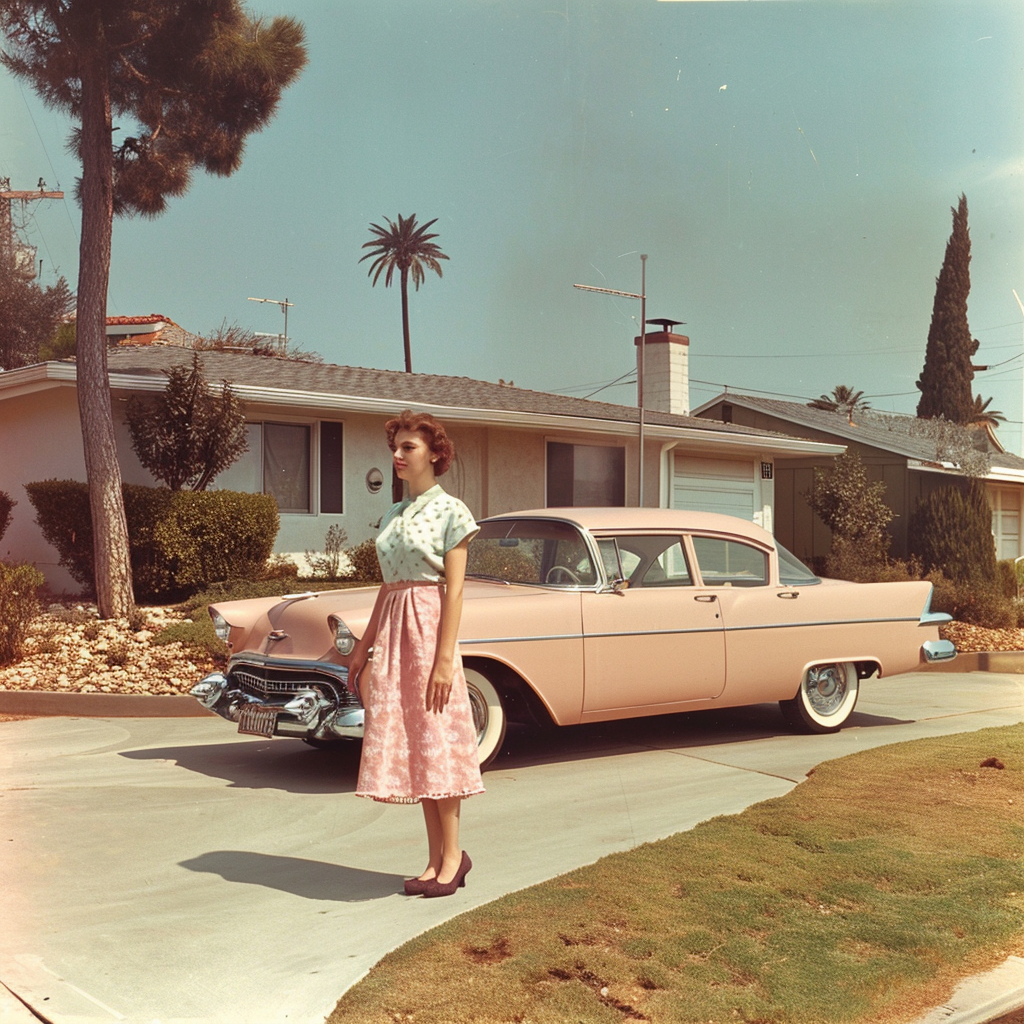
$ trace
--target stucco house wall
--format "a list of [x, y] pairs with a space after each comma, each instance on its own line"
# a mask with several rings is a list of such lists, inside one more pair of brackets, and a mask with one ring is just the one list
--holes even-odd
[[[406, 407], [434, 413], [444, 421], [458, 449], [458, 460], [441, 482], [450, 492], [462, 498], [479, 518], [517, 509], [550, 506], [549, 478], [564, 492], [564, 480], [548, 463], [550, 442], [574, 448], [574, 458], [590, 459], [601, 447], [622, 453], [618, 470], [608, 470], [624, 505], [637, 504], [639, 438], [636, 409], [471, 380], [313, 364], [236, 353], [204, 352], [203, 358], [208, 381], [228, 380], [243, 406], [252, 443], [250, 452], [215, 481], [215, 487], [253, 492], [265, 489], [265, 438], [288, 433], [293, 426], [308, 428], [308, 445], [300, 441], [301, 462], [308, 457], [308, 506], [304, 489], [298, 511], [283, 510], [275, 551], [301, 559], [304, 551], [323, 551], [329, 527], [341, 525], [351, 546], [371, 537], [391, 502], [391, 459], [383, 430], [386, 419]], [[57, 361], [0, 373], [0, 488], [17, 501], [11, 526], [0, 547], [0, 557], [36, 563], [54, 589], [74, 591], [77, 585], [57, 563], [57, 554], [41, 537], [23, 484], [47, 478], [86, 479], [72, 361]], [[841, 448], [652, 410], [645, 434], [645, 505], [673, 504], [679, 453], [710, 466], [725, 477], [750, 478], [752, 514], [772, 528], [773, 481], [754, 482], [759, 470], [783, 453], [811, 456]], [[113, 415], [123, 479], [130, 484], [156, 484], [132, 451], [125, 415], [128, 398], [157, 394], [166, 384], [165, 368], [192, 359], [188, 349], [151, 347], [115, 348], [108, 352]], [[341, 455], [341, 511], [320, 512], [320, 437], [335, 435]], [[381, 483], [376, 492], [366, 484], [373, 470]], [[291, 463], [278, 461], [276, 471], [291, 472]]]

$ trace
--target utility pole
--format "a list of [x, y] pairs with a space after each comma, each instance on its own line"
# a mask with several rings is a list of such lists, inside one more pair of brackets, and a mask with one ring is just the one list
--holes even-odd
[[[44, 181], [40, 178], [36, 190], [11, 190], [10, 185], [10, 178], [0, 178], [0, 259], [5, 263], [15, 263], [21, 269], [29, 270], [32, 278], [36, 277], [35, 252], [31, 247], [21, 244], [16, 239], [11, 206], [16, 199], [24, 206], [29, 202], [45, 199], [64, 199], [64, 191], [48, 190]], [[26, 254], [31, 254], [31, 260], [26, 260]]]

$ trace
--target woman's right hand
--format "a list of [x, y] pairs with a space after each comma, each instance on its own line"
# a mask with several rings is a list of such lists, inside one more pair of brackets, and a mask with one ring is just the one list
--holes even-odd
[[348, 672], [347, 685], [350, 691], [361, 699], [360, 678], [364, 671], [369, 660], [369, 651], [356, 648], [350, 659], [348, 665]]

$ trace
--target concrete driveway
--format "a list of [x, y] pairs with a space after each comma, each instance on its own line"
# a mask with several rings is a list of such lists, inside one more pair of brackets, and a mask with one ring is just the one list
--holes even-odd
[[402, 878], [420, 871], [425, 857], [419, 808], [381, 805], [353, 797], [358, 751], [320, 752], [295, 741], [241, 738], [221, 719], [39, 719], [0, 725], [0, 915], [0, 981], [53, 1024], [108, 1022], [322, 1022], [342, 993], [388, 951], [448, 917], [586, 863], [789, 791], [819, 762], [880, 745], [1019, 722], [1024, 716], [1024, 681], [1018, 676], [983, 673], [923, 673], [867, 682], [850, 726], [833, 736], [792, 736], [774, 705], [510, 735], [507, 754], [484, 776], [488, 792], [463, 807], [464, 841], [476, 864], [465, 889], [447, 900], [409, 899], [400, 894]]

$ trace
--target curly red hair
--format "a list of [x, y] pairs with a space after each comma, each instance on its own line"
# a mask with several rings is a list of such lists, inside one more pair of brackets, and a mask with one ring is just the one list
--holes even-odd
[[407, 408], [397, 416], [387, 421], [385, 425], [388, 447], [395, 451], [395, 438], [398, 432], [403, 430], [418, 433], [422, 436], [431, 452], [436, 458], [434, 465], [435, 476], [441, 476], [448, 470], [455, 456], [454, 445], [448, 436], [444, 426], [430, 414], [413, 412]]

